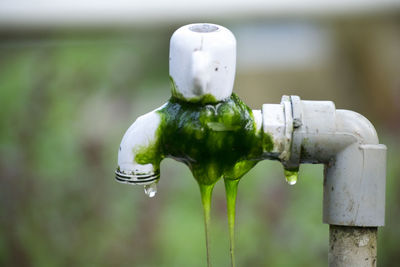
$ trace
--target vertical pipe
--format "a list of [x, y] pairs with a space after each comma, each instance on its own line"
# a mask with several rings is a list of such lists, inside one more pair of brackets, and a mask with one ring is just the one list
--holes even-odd
[[328, 259], [329, 267], [348, 267], [352, 266], [365, 267], [375, 267], [377, 259], [377, 227], [366, 227], [344, 226], [330, 225], [329, 250]]

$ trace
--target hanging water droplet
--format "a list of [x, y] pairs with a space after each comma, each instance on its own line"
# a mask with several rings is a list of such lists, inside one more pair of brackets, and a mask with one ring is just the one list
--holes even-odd
[[297, 180], [297, 177], [289, 176], [291, 177], [286, 177], [286, 181], [287, 181], [289, 185], [293, 185], [296, 184]]
[[157, 192], [157, 187], [156, 182], [149, 184], [144, 186], [144, 191], [147, 196], [151, 198], [155, 196]]
[[295, 185], [298, 179], [298, 171], [294, 171], [284, 170], [285, 178], [288, 184], [291, 185]]

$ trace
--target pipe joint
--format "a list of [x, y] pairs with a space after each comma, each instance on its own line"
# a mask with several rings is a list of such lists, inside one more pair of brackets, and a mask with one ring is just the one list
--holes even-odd
[[[285, 145], [280, 158], [286, 169], [297, 169], [300, 163], [321, 163], [325, 165], [324, 176], [324, 188], [323, 221], [328, 224], [354, 226], [384, 226], [385, 202], [386, 165], [386, 146], [379, 143], [377, 134], [372, 124], [364, 117], [356, 112], [345, 110], [336, 110], [334, 103], [330, 101], [304, 101], [296, 96], [284, 96], [282, 102], [286, 104], [285, 109], [291, 110], [291, 114], [285, 111], [285, 116], [291, 116], [291, 119], [285, 118], [285, 123], [293, 123], [285, 128], [292, 130], [289, 146]], [[286, 103], [290, 101], [290, 105], [288, 109]]]

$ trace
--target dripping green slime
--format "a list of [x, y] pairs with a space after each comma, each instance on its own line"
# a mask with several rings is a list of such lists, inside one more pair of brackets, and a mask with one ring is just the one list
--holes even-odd
[[162, 121], [157, 129], [155, 142], [149, 146], [143, 147], [136, 151], [135, 161], [142, 165], [150, 163], [159, 168], [160, 162], [165, 157], [172, 158], [187, 165], [190, 169], [200, 188], [204, 214], [206, 239], [207, 257], [208, 266], [211, 266], [209, 248], [209, 229], [211, 198], [213, 187], [218, 180], [223, 178], [225, 182], [230, 239], [231, 265], [234, 266], [234, 229], [236, 196], [239, 179], [260, 161], [264, 152], [272, 150], [272, 142], [270, 137], [257, 128], [251, 109], [242, 102], [237, 95], [232, 94], [230, 98], [219, 102], [198, 100], [189, 102], [181, 100], [173, 96], [166, 104], [157, 111]]

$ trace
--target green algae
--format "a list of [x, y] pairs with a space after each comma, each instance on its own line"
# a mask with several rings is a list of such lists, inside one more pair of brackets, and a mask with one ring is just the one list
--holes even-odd
[[262, 159], [264, 153], [272, 150], [273, 146], [271, 137], [262, 133], [262, 129], [257, 129], [252, 110], [240, 100], [238, 96], [233, 93], [230, 98], [223, 101], [183, 101], [176, 91], [175, 85], [171, 79], [173, 95], [165, 105], [156, 111], [160, 117], [161, 121], [156, 133], [155, 141], [146, 147], [141, 147], [136, 151], [135, 161], [140, 164], [153, 164], [155, 170], [159, 170], [160, 161], [165, 157], [172, 158], [187, 165], [198, 183], [200, 188], [204, 216], [207, 257], [207, 265], [211, 266], [209, 230], [210, 224], [210, 215], [212, 191], [216, 182], [224, 177], [227, 204], [228, 222], [230, 237], [230, 245], [231, 265], [235, 267], [234, 252], [234, 241], [235, 207], [238, 183], [241, 178]]
[[229, 99], [213, 104], [201, 104], [184, 102], [172, 97], [163, 108], [157, 111], [161, 117], [159, 141], [160, 153], [167, 157], [173, 158], [185, 164], [189, 167], [197, 181], [202, 184], [212, 184], [226, 174], [232, 179], [237, 179], [253, 167], [262, 156], [265, 145], [263, 135], [257, 132], [252, 112], [234, 93]]
[[140, 164], [148, 164], [150, 163], [154, 165], [154, 166], [158, 166], [163, 158], [161, 153], [160, 152], [160, 148], [157, 141], [153, 144], [148, 145], [150, 146], [144, 146], [137, 148], [132, 152], [135, 156], [135, 161]]
[[211, 266], [210, 245], [210, 216], [211, 204], [212, 192], [215, 184], [205, 185], [206, 184], [201, 184], [199, 183], [200, 192], [201, 194], [201, 198], [204, 216], [204, 222], [205, 230], [206, 244], [207, 260], [207, 264], [209, 267]]
[[235, 219], [236, 201], [238, 184], [240, 180], [238, 179], [234, 180], [228, 179], [224, 179], [226, 195], [227, 207], [228, 223], [230, 238], [230, 247], [231, 267], [235, 267], [235, 257], [234, 253], [235, 245]]

